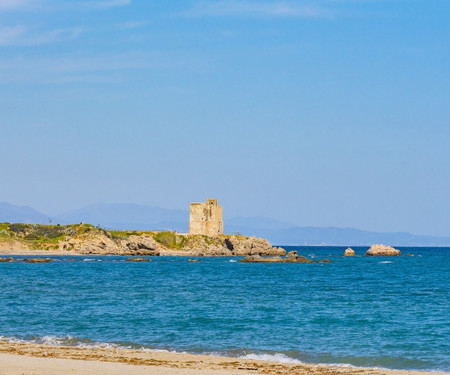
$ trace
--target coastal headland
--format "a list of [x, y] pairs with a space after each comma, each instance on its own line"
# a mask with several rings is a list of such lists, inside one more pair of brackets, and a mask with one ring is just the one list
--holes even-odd
[[278, 375], [342, 375], [346, 374], [371, 375], [415, 375], [444, 374], [448, 373], [359, 368], [354, 367], [300, 363], [291, 363], [237, 358], [156, 351], [110, 348], [53, 346], [19, 342], [0, 341], [0, 374], [5, 375], [58, 375], [62, 373], [69, 373], [75, 375], [96, 375], [105, 374], [116, 375], [128, 373], [143, 375], [163, 374], [168, 375], [188, 374], [197, 375], [215, 374], [220, 375], [255, 374]]
[[240, 235], [218, 235], [214, 236], [181, 234], [175, 232], [125, 231], [106, 230], [89, 224], [57, 225], [41, 225], [0, 223], [0, 254], [35, 255], [113, 255], [136, 256], [245, 256], [253, 255], [268, 256], [282, 256], [286, 254], [285, 249], [273, 247], [267, 240], [255, 237], [248, 237]]

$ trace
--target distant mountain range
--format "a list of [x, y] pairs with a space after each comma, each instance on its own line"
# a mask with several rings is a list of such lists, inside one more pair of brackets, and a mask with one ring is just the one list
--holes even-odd
[[[424, 236], [402, 232], [396, 233], [381, 233], [350, 228], [320, 227], [300, 227], [294, 224], [263, 217], [235, 217], [224, 220], [225, 233], [239, 233], [249, 236], [256, 236], [266, 238], [272, 243], [278, 245], [343, 245], [363, 246], [378, 243], [396, 246], [450, 246], [450, 237]], [[175, 230], [185, 234], [188, 230], [189, 215], [188, 211], [168, 209], [132, 204], [97, 204], [52, 217], [39, 212], [27, 206], [18, 206], [7, 203], [0, 203], [0, 222], [48, 224], [50, 220], [55, 224], [68, 224], [84, 222], [110, 229], [163, 230]]]

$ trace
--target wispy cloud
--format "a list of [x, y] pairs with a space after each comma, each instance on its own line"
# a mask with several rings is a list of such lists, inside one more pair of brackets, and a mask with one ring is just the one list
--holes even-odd
[[172, 71], [180, 69], [184, 71], [188, 68], [193, 70], [204, 69], [204, 65], [198, 63], [197, 59], [192, 59], [177, 55], [155, 52], [151, 53], [129, 52], [130, 53], [91, 56], [87, 55], [72, 55], [56, 57], [35, 57], [31, 59], [26, 56], [18, 56], [10, 58], [0, 58], [0, 83], [35, 84], [89, 83], [117, 83], [131, 78], [136, 71], [145, 71], [150, 74], [162, 71]]
[[21, 25], [9, 27], [0, 27], [0, 46], [12, 46], [35, 45], [40, 45], [47, 44], [74, 39], [78, 37], [82, 33], [84, 29], [80, 27], [64, 28], [59, 28], [47, 30], [42, 30]]
[[192, 17], [215, 16], [236, 16], [259, 17], [279, 17], [302, 18], [312, 18], [331, 17], [333, 12], [323, 7], [310, 3], [287, 2], [251, 1], [224, 0], [212, 2], [203, 2], [195, 4], [193, 7], [183, 12], [183, 15]]
[[73, 1], [55, 0], [0, 0], [0, 12], [7, 11], [30, 11], [38, 9], [45, 11], [58, 11], [70, 9], [88, 9], [92, 10], [97, 9], [104, 9], [117, 7], [131, 5], [133, 0], [77, 0]]
[[98, 9], [111, 8], [121, 6], [131, 5], [132, 1], [133, 0], [101, 0], [97, 1], [85, 1], [79, 2], [76, 4], [85, 8], [94, 9]]
[[117, 28], [120, 29], [134, 29], [141, 28], [147, 25], [147, 22], [135, 21], [131, 21], [127, 22], [124, 22], [117, 25]]
[[41, 1], [37, 0], [36, 1], [28, 0], [0, 0], [0, 11], [6, 11], [21, 10], [26, 9], [24, 10], [33, 9], [39, 5]]

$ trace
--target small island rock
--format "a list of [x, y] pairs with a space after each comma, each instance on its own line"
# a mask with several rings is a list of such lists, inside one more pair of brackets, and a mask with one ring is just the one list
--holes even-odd
[[346, 249], [344, 255], [345, 256], [356, 256], [356, 255], [353, 249], [349, 247], [349, 248]]
[[402, 254], [399, 250], [392, 247], [379, 244], [378, 244], [371, 246], [367, 252], [366, 252], [365, 256], [399, 256]]

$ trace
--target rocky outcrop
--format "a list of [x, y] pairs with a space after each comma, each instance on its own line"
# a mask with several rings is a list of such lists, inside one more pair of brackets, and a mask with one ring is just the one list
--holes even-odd
[[168, 247], [160, 248], [160, 255], [173, 256], [245, 256], [249, 255], [272, 256], [283, 256], [287, 253], [284, 249], [274, 247], [266, 240], [254, 237], [234, 236], [220, 236], [210, 237], [199, 235], [192, 236], [186, 236], [183, 244], [180, 249], [166, 248]]
[[136, 235], [132, 235], [126, 240], [122, 241], [120, 245], [120, 249], [121, 253], [128, 255], [139, 255], [156, 256], [160, 255], [159, 246], [152, 236], [148, 235], [144, 235], [140, 236]]
[[296, 251], [290, 251], [286, 257], [282, 257], [278, 256], [274, 257], [265, 257], [258, 255], [254, 255], [248, 256], [243, 259], [239, 260], [239, 262], [250, 263], [329, 263], [332, 261], [325, 259], [319, 261], [315, 261], [299, 255]]
[[378, 244], [371, 246], [367, 252], [366, 251], [365, 256], [400, 256], [401, 254], [400, 250], [394, 248], [389, 246], [386, 246], [381, 244]]
[[12, 262], [16, 259], [12, 258], [0, 258], [0, 263], [3, 263]]
[[344, 253], [344, 256], [356, 256], [356, 255], [353, 249], [349, 248], [347, 248]]
[[0, 235], [0, 247], [4, 254], [11, 254], [22, 250], [30, 252], [37, 251], [48, 251], [47, 255], [56, 255], [60, 252], [65, 254], [100, 255], [149, 256], [167, 255], [174, 256], [245, 256], [249, 255], [272, 256], [284, 256], [286, 252], [281, 248], [274, 247], [266, 240], [258, 238], [233, 235], [222, 235], [212, 236], [179, 234], [175, 232], [148, 232], [107, 230], [87, 224], [59, 225], [46, 225], [14, 224], [4, 223]]
[[286, 253], [285, 249], [272, 247], [272, 246], [267, 240], [255, 237], [230, 236], [224, 240], [225, 245], [229, 251], [230, 250], [233, 255], [240, 256], [252, 255], [269, 256], [284, 256]]
[[159, 246], [151, 236], [147, 235], [137, 236], [139, 235], [133, 235], [126, 239], [115, 240], [104, 234], [94, 234], [71, 239], [59, 245], [62, 250], [69, 250], [79, 254], [94, 255], [116, 255], [139, 256], [145, 255], [150, 256], [155, 256], [159, 255]]
[[105, 235], [103, 234], [95, 234], [97, 235], [92, 235], [69, 239], [67, 242], [60, 245], [65, 250], [69, 250], [79, 254], [86, 254], [99, 255], [118, 254], [120, 250], [117, 243]]

